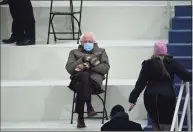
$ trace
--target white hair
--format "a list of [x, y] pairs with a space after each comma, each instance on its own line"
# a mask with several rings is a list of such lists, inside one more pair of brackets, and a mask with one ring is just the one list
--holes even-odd
[[[85, 32], [88, 33], [92, 36], [93, 41], [96, 42], [96, 38], [94, 33], [92, 32]], [[85, 34], [84, 32], [80, 37], [79, 42], [80, 44], [82, 42]]]

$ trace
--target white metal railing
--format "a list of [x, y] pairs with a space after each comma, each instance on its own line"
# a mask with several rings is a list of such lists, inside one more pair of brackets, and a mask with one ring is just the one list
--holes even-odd
[[[187, 119], [188, 131], [191, 131], [191, 115], [190, 102], [191, 104], [190, 97], [190, 86], [189, 82], [184, 83], [183, 80], [180, 87], [180, 89], [177, 101], [175, 110], [172, 123], [170, 131], [174, 131], [175, 128], [175, 131], [181, 131], [183, 127], [184, 119], [187, 111]], [[184, 89], [184, 86], [186, 86], [186, 95], [184, 104], [182, 114], [180, 121], [180, 123], [178, 123], [178, 113], [182, 97]]]
[[169, 30], [170, 29], [172, 25], [170, 24], [172, 24], [171, 21], [172, 16], [173, 12], [173, 9], [170, 2], [172, 1], [166, 1], [167, 3], [166, 9], [167, 21], [168, 22], [166, 28], [167, 29]]

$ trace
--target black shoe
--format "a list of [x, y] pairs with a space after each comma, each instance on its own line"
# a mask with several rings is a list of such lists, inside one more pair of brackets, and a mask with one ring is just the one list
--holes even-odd
[[8, 4], [8, 0], [2, 0], [4, 1], [0, 2], [0, 5], [3, 5]]
[[94, 111], [94, 109], [90, 111], [89, 112], [89, 109], [87, 113], [88, 117], [93, 117], [97, 116], [97, 112]]
[[16, 41], [16, 40], [13, 36], [13, 35], [8, 39], [3, 39], [2, 42], [8, 44], [15, 43]]
[[16, 45], [19, 46], [24, 45], [24, 40], [19, 40], [21, 41], [16, 41]]
[[16, 44], [18, 46], [24, 46], [31, 45], [35, 45], [35, 41], [33, 40], [25, 40], [23, 41], [17, 41]]
[[78, 119], [77, 122], [77, 128], [85, 128], [86, 126], [84, 120], [85, 119]]

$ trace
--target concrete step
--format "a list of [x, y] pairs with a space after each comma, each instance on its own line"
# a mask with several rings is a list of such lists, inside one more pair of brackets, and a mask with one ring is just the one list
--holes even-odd
[[[179, 111], [182, 111], [183, 109], [184, 104], [185, 100], [185, 97], [182, 97], [179, 109]], [[192, 96], [190, 99], [191, 103], [193, 99], [192, 100]], [[191, 111], [192, 109], [192, 104], [191, 106]]]
[[176, 17], [172, 18], [172, 29], [177, 30], [189, 29], [190, 31], [192, 28], [192, 17], [190, 16], [186, 17]]
[[[176, 75], [174, 75], [174, 83], [176, 84], [180, 84], [182, 80]], [[187, 69], [187, 71], [193, 71], [191, 69]]]
[[192, 30], [170, 30], [169, 33], [168, 40], [169, 38], [169, 43], [191, 43], [192, 41], [192, 36], [191, 38], [192, 34]]
[[[149, 125], [145, 127], [144, 130], [145, 131], [152, 131], [152, 127], [153, 126]], [[182, 131], [188, 131], [188, 126], [183, 126]]]
[[192, 52], [192, 44], [188, 44], [184, 43], [186, 44], [169, 44], [167, 45], [168, 49], [168, 53], [174, 56], [191, 56]]
[[[148, 125], [143, 129], [146, 131], [151, 131], [152, 127], [152, 124], [151, 126], [152, 122], [152, 121], [149, 117], [148, 115]], [[187, 121], [187, 113], [184, 119], [183, 128], [183, 129], [181, 130], [186, 131], [188, 130]], [[178, 114], [178, 121], [180, 122], [182, 114], [182, 112], [181, 110]], [[191, 114], [191, 116], [192, 116], [192, 115]]]
[[[168, 33], [168, 29], [166, 28], [168, 25], [168, 14], [166, 13], [166, 9], [168, 6], [168, 1], [83, 1], [82, 19], [81, 26], [83, 32], [87, 31], [91, 31], [95, 33], [98, 39], [103, 40], [119, 40], [142, 39], [167, 39]], [[34, 9], [34, 14], [36, 21], [36, 35], [37, 41], [42, 41], [40, 42], [46, 43], [48, 29], [49, 13], [50, 1], [45, 1], [40, 0], [36, 1], [31, 1]], [[1, 26], [1, 38], [6, 38], [10, 37], [11, 33], [11, 27], [12, 19], [7, 5], [1, 7], [1, 24], [4, 26]], [[63, 16], [59, 16], [54, 19], [54, 25], [56, 31], [70, 31], [71, 27], [71, 17]], [[54, 12], [55, 11], [69, 12], [69, 1], [65, 1], [54, 1], [53, 8]], [[172, 8], [175, 5], [181, 5], [191, 3], [188, 1], [169, 1]], [[74, 11], [79, 11], [80, 1], [74, 1]], [[73, 37], [70, 35], [59, 35], [59, 37]], [[53, 35], [50, 39], [50, 43], [54, 43]], [[77, 24], [75, 23], [76, 31], [77, 29]], [[143, 19], [143, 23], [141, 23], [141, 19]], [[77, 14], [76, 16], [78, 19], [79, 17]], [[159, 17], [162, 16], [163, 20]], [[57, 41], [60, 42], [65, 42], [63, 41]]]
[[192, 57], [190, 56], [174, 56], [174, 59], [180, 63], [180, 64], [184, 66], [185, 69], [191, 69], [192, 67]]
[[[52, 44], [49, 45], [37, 44], [38, 45], [20, 47], [12, 45], [1, 45], [1, 79], [4, 80], [43, 80], [41, 79], [48, 80], [65, 80], [69, 79], [69, 75], [65, 69], [65, 65], [67, 61], [70, 50], [75, 49], [78, 47], [75, 40], [71, 42], [67, 42], [62, 44], [56, 44], [58, 45]], [[110, 67], [109, 78], [123, 78], [130, 79], [137, 78], [139, 74], [141, 68], [141, 64], [145, 59], [149, 59], [153, 52], [153, 46], [155, 42], [154, 40], [144, 40], [116, 41], [111, 40], [107, 41], [103, 40], [97, 40], [99, 47], [105, 48], [108, 55], [111, 68]], [[132, 61], [132, 66], [131, 64]]]
[[176, 5], [178, 6], [175, 6], [175, 16], [192, 16], [192, 5], [182, 5], [184, 6], [180, 5]]
[[[30, 122], [36, 121], [38, 122], [44, 120], [51, 121], [68, 120], [70, 121], [72, 106], [73, 92], [67, 87], [69, 84], [69, 80], [39, 80], [33, 81], [35, 80], [27, 81], [25, 80], [21, 81], [9, 81], [1, 80], [1, 122]], [[106, 108], [108, 113], [109, 114], [113, 106], [117, 104], [123, 105], [126, 111], [129, 111], [128, 98], [134, 87], [136, 80], [124, 79], [110, 79], [109, 77], [108, 84], [106, 104]], [[141, 120], [146, 119], [146, 113], [145, 108], [143, 102], [143, 92], [139, 98], [135, 110], [129, 112], [130, 118], [132, 120]], [[93, 95], [92, 98], [92, 102], [93, 106], [96, 111], [101, 111], [103, 107], [101, 101], [97, 96]], [[104, 94], [101, 94], [102, 99], [104, 96]], [[76, 120], [76, 113], [74, 118]]]
[[[72, 124], [70, 124], [70, 120], [62, 120], [58, 121], [48, 121], [30, 122], [1, 122], [1, 130], [4, 131], [80, 131], [80, 130], [79, 128], [78, 130], [76, 126], [77, 124], [76, 123]], [[100, 120], [96, 120], [86, 119], [85, 122], [87, 127], [81, 130], [82, 131], [100, 131], [101, 126], [103, 125]], [[134, 122], [140, 123], [143, 128], [145, 127], [147, 121], [145, 120], [137, 120]], [[76, 122], [76, 120], [73, 121]]]
[[[180, 87], [181, 84], [175, 84], [175, 86], [177, 97], [179, 95]], [[186, 95], [186, 88], [184, 88], [183, 95], [181, 96], [185, 97]], [[190, 85], [190, 95], [192, 98], [192, 85]]]

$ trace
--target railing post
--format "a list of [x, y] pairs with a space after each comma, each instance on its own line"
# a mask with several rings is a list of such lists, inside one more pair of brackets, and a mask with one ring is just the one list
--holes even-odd
[[178, 131], [179, 129], [178, 127], [179, 125], [178, 121], [179, 123], [178, 119], [178, 116], [177, 114], [175, 126], [175, 131]]
[[180, 89], [178, 96], [178, 98], [176, 104], [175, 111], [173, 117], [172, 123], [170, 131], [174, 131], [174, 127], [176, 132], [177, 130], [178, 132], [178, 124], [179, 126], [178, 121], [178, 111], [179, 109], [182, 96], [185, 84], [184, 84], [182, 80], [181, 84]]
[[[188, 108], [187, 110], [188, 106], [189, 101], [190, 103], [189, 99], [189, 95], [187, 92], [185, 99], [184, 105], [181, 117], [178, 131], [181, 131], [183, 127], [185, 115], [186, 115]], [[189, 128], [188, 127], [188, 129], [189, 129]]]
[[166, 11], [167, 19], [168, 22], [166, 26], [166, 29], [170, 29], [171, 27], [171, 23], [172, 13], [171, 9], [172, 11], [172, 5], [171, 7], [170, 1], [166, 1], [167, 3]]
[[[188, 131], [191, 131], [191, 126], [192, 128], [191, 123], [191, 107], [190, 109], [191, 98], [190, 98], [189, 98], [187, 109], [187, 119]], [[188, 95], [190, 97], [190, 84], [189, 82], [186, 82], [186, 95]]]

